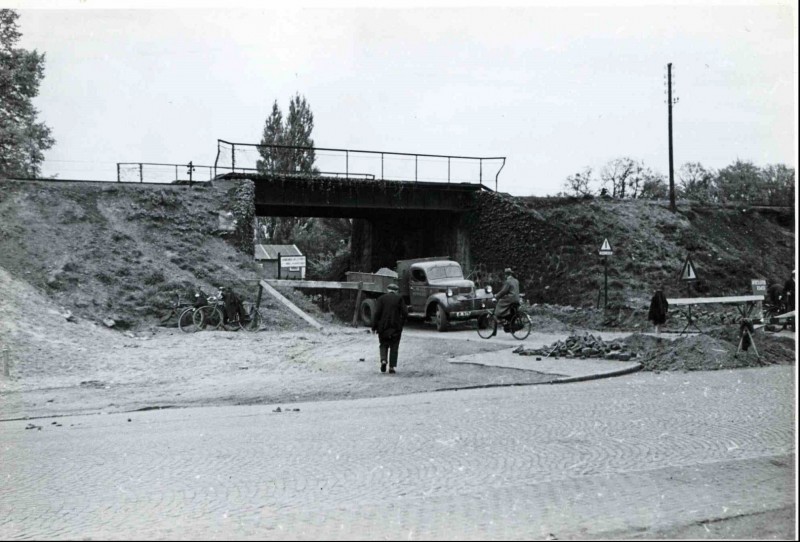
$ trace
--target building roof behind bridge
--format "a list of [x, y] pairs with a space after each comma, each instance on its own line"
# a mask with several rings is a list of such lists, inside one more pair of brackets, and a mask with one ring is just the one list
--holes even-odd
[[291, 256], [302, 256], [301, 251], [294, 245], [280, 245], [258, 244], [255, 247], [255, 260], [277, 260], [279, 253], [282, 257]]

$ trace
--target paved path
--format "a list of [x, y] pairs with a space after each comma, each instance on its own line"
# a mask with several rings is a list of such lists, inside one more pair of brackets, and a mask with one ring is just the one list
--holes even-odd
[[648, 529], [742, 515], [795, 505], [794, 367], [782, 367], [689, 373], [643, 373], [582, 383], [445, 392], [372, 399], [285, 405], [279, 414], [272, 406], [203, 408], [64, 418], [34, 421], [41, 429], [26, 429], [26, 421], [0, 423], [0, 539], [49, 538], [157, 539], [170, 538], [483, 539], [575, 538]]

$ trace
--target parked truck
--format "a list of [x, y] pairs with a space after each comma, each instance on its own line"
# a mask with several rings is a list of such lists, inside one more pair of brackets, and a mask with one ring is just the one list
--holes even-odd
[[450, 322], [477, 319], [494, 307], [495, 303], [492, 292], [491, 286], [476, 289], [473, 281], [465, 279], [460, 264], [445, 257], [433, 257], [403, 260], [398, 260], [396, 271], [382, 269], [377, 273], [347, 272], [347, 281], [361, 283], [362, 300], [359, 307], [359, 317], [363, 324], [371, 326], [375, 310], [377, 297], [388, 291], [386, 287], [393, 282], [399, 286], [399, 292], [409, 307], [409, 317], [435, 321], [437, 330], [443, 331], [447, 329]]

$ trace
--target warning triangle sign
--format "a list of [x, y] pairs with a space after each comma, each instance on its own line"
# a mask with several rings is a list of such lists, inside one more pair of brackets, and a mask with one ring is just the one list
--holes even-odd
[[612, 250], [608, 241], [607, 238], [605, 238], [600, 250], [603, 251], [610, 251]]
[[690, 257], [688, 254], [684, 263], [683, 268], [681, 274], [681, 280], [688, 281], [692, 281], [697, 280], [697, 276]]

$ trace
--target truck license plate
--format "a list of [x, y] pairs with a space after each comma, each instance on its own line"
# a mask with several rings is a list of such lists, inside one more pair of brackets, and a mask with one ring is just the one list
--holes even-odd
[[456, 313], [455, 311], [455, 316], [458, 318], [464, 318], [469, 316], [469, 311], [457, 311]]

